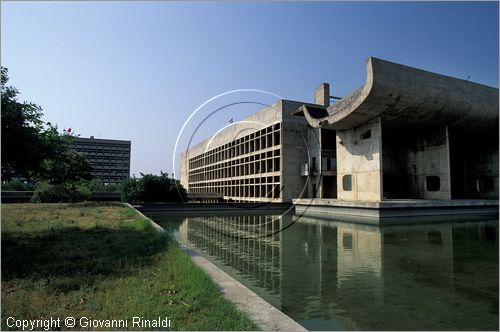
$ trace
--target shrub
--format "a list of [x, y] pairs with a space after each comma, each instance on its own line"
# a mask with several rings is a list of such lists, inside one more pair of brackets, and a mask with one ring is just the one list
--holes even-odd
[[151, 202], [181, 202], [186, 200], [186, 191], [178, 180], [169, 177], [168, 173], [161, 172], [159, 176], [150, 174], [142, 174], [140, 179], [133, 177], [127, 180], [122, 183], [122, 200], [130, 203]]
[[142, 185], [137, 178], [133, 177], [127, 179], [122, 182], [121, 191], [121, 195], [122, 201], [130, 203], [140, 203], [141, 195], [141, 194], [143, 190]]
[[12, 180], [5, 183], [1, 185], [1, 189], [4, 191], [28, 191], [33, 190], [33, 185], [29, 183], [24, 183], [19, 180], [19, 179], [16, 178]]
[[120, 185], [112, 184], [103, 184], [100, 179], [96, 178], [95, 178], [90, 181], [86, 181], [82, 184], [92, 192], [116, 192], [120, 191]]
[[65, 190], [62, 185], [58, 185], [50, 184], [44, 181], [39, 181], [36, 185], [31, 201], [35, 203], [46, 203], [69, 202], [80, 202], [89, 199], [91, 193], [89, 189], [84, 186], [79, 186], [76, 191], [69, 192]]

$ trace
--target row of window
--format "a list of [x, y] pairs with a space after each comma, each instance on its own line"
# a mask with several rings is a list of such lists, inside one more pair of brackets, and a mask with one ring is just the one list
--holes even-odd
[[261, 160], [268, 159], [275, 157], [279, 157], [281, 150], [278, 148], [274, 148], [276, 149], [249, 156], [233, 160], [228, 161], [224, 161], [218, 162], [212, 165], [208, 165], [202, 168], [192, 169], [189, 170], [189, 174], [194, 175], [203, 173], [207, 171], [217, 170], [222, 169], [233, 166], [238, 166], [259, 161]]
[[209, 181], [205, 182], [197, 183], [190, 185], [190, 189], [198, 187], [213, 187], [230, 186], [248, 184], [265, 184], [280, 183], [280, 176], [262, 176], [264, 177], [247, 178], [243, 179], [221, 180]]
[[190, 192], [195, 193], [193, 194], [210, 192], [217, 193], [230, 197], [234, 199], [246, 197], [247, 198], [270, 198], [274, 199], [280, 197], [281, 188], [279, 182], [274, 184], [266, 184], [244, 185], [238, 185], [223, 187], [196, 187], [190, 188]]
[[103, 162], [95, 161], [97, 162], [90, 161], [92, 168], [109, 168], [128, 169], [128, 164], [120, 164], [107, 162]]
[[119, 178], [128, 177], [130, 173], [126, 172], [111, 172], [113, 173], [107, 172], [95, 171], [91, 171], [91, 173], [93, 176], [102, 177], [106, 177]]
[[74, 144], [75, 148], [95, 148], [102, 149], [115, 150], [115, 149], [119, 150], [123, 150], [130, 149], [130, 144], [111, 144], [103, 143], [101, 144], [94, 142], [87, 143], [83, 142], [78, 142], [78, 141]]
[[241, 177], [252, 175], [259, 177], [266, 174], [280, 171], [280, 162], [281, 158], [279, 156], [255, 162], [250, 162], [233, 166], [229, 166], [212, 170], [203, 170], [189, 176], [188, 180], [191, 187], [191, 183], [202, 181]]
[[193, 193], [218, 193], [225, 196], [254, 197], [265, 197], [280, 198], [280, 176], [267, 176], [263, 177], [231, 180], [216, 181], [212, 181], [194, 184], [189, 186], [189, 191]]
[[85, 150], [77, 150], [75, 151], [82, 154], [85, 156], [108, 156], [128, 158], [130, 156], [130, 152], [121, 153], [115, 152], [111, 152], [107, 151], [101, 152]]
[[280, 137], [280, 123], [267, 127], [259, 131], [255, 132], [211, 150], [189, 159], [189, 169], [201, 167], [218, 162], [240, 156], [252, 153], [279, 145], [281, 140]]
[[100, 158], [85, 156], [89, 162], [104, 162], [108, 161], [119, 162], [126, 162], [128, 163], [130, 159], [126, 157], [98, 157]]

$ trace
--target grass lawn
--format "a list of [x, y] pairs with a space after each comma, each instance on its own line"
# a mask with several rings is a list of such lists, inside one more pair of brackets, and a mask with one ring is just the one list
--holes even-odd
[[[196, 266], [169, 235], [157, 232], [132, 209], [116, 204], [83, 203], [79, 204], [2, 204], [1, 217], [1, 330], [20, 329], [7, 326], [7, 318], [22, 319], [61, 318], [61, 329], [68, 329], [62, 321], [69, 316], [76, 318], [76, 330], [138, 330], [145, 329], [132, 325], [132, 317], [142, 317], [149, 320], [170, 317], [171, 328], [148, 328], [164, 330], [254, 330], [259, 328], [222, 296], [207, 274]], [[81, 317], [103, 320], [127, 320], [128, 327], [83, 327], [77, 324]]]

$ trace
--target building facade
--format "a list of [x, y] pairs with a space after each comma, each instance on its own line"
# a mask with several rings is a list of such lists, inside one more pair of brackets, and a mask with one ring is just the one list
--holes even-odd
[[129, 178], [130, 172], [131, 141], [121, 140], [101, 139], [97, 139], [92, 136], [90, 138], [76, 137], [73, 149], [88, 160], [92, 168], [91, 174], [100, 180], [104, 185], [113, 184], [119, 184], [125, 179]]
[[308, 161], [308, 148], [306, 143], [308, 132], [308, 124], [303, 118], [292, 115], [303, 102], [280, 100], [274, 104], [231, 126], [221, 131], [216, 135], [190, 148], [181, 155], [181, 183], [191, 194], [218, 193], [222, 195], [225, 200], [240, 202], [289, 202], [296, 197], [300, 197], [307, 188], [307, 177], [301, 175], [301, 170], [304, 163]]
[[331, 98], [328, 84], [323, 83], [315, 90], [315, 104], [286, 100], [281, 100], [244, 120], [231, 126], [184, 152], [181, 157], [181, 182], [190, 193], [219, 193], [228, 201], [287, 202], [300, 198], [323, 198], [347, 201], [375, 202], [398, 199], [422, 199], [439, 200], [462, 199], [498, 199], [498, 89], [370, 57], [367, 62], [367, 82], [349, 95], [330, 105]]

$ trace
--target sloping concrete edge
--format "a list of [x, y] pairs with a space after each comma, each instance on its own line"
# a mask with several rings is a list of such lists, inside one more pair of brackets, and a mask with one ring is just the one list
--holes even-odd
[[[273, 306], [235, 279], [206, 259], [201, 256], [194, 250], [185, 244], [179, 243], [180, 248], [188, 254], [193, 262], [204, 270], [212, 279], [219, 288], [224, 297], [236, 306], [240, 310], [244, 313], [264, 331], [272, 331], [276, 330], [285, 331], [308, 331], [304, 327]], [[166, 231], [159, 225], [129, 204], [124, 202], [124, 205], [133, 209], [142, 217], [149, 221], [154, 228], [160, 232]]]
[[152, 220], [146, 216], [141, 212], [128, 203], [121, 203], [123, 204], [127, 207], [128, 207], [135, 210], [142, 218], [149, 221], [153, 228], [160, 232], [165, 232], [165, 231], [161, 226], [157, 224]]
[[235, 279], [206, 259], [201, 256], [194, 250], [184, 244], [180, 244], [181, 248], [191, 257], [192, 261], [208, 273], [219, 287], [223, 295], [239, 309], [243, 312], [262, 329], [266, 331], [273, 331], [277, 330], [284, 331], [308, 331], [288, 316], [273, 306]]

